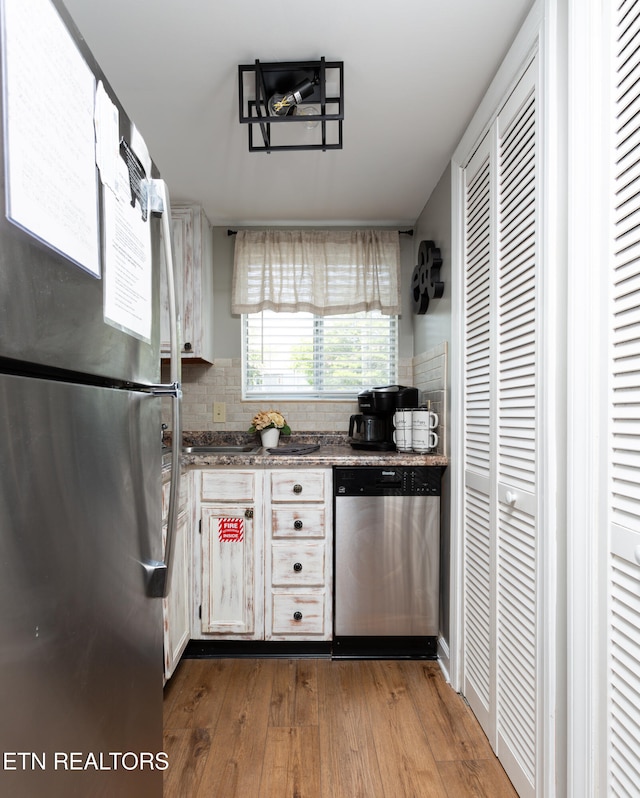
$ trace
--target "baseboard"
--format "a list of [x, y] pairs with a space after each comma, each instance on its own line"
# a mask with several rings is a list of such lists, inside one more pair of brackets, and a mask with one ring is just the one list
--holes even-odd
[[331, 641], [287, 641], [213, 640], [191, 640], [186, 647], [183, 657], [191, 659], [198, 658], [270, 658], [312, 658], [331, 657]]
[[336, 636], [333, 642], [333, 658], [372, 659], [418, 659], [435, 660], [437, 656], [437, 640], [436, 636], [410, 637], [384, 637]]
[[241, 640], [190, 640], [183, 655], [186, 659], [209, 658], [303, 658], [366, 659], [413, 659], [436, 660], [438, 656], [438, 642], [435, 636], [424, 637], [338, 637], [331, 641], [263, 641]]

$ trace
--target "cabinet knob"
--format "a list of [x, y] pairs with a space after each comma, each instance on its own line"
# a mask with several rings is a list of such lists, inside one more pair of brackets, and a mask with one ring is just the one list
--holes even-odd
[[185, 342], [184, 345], [184, 351], [187, 352], [188, 352], [192, 351], [192, 344], [189, 342]]
[[295, 520], [294, 523], [294, 529], [299, 530], [301, 530], [303, 527], [303, 522], [300, 520]]
[[250, 519], [252, 519], [254, 515], [254, 513], [253, 509], [249, 509], [246, 509], [244, 514], [245, 518]]
[[299, 572], [301, 571], [303, 567], [301, 563], [297, 562], [293, 564], [293, 569], [295, 572]]
[[296, 611], [293, 615], [293, 619], [296, 621], [301, 621], [303, 617], [302, 613], [300, 611]]
[[293, 488], [293, 492], [296, 494], [300, 494], [301, 493], [303, 489], [301, 485], [299, 484], [294, 484]]

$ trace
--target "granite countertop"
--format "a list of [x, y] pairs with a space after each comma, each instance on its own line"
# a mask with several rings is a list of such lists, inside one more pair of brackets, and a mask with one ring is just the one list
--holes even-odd
[[[338, 433], [297, 434], [280, 440], [282, 447], [292, 446], [319, 445], [319, 449], [307, 454], [274, 454], [261, 447], [255, 452], [231, 454], [182, 454], [182, 465], [207, 466], [229, 466], [262, 468], [285, 467], [331, 467], [335, 465], [386, 465], [447, 466], [449, 462], [448, 457], [438, 453], [424, 454], [356, 449], [350, 446], [346, 435]], [[258, 444], [259, 440], [256, 436], [243, 433], [192, 433], [183, 434], [183, 445], [188, 446], [201, 446], [221, 444]], [[163, 467], [170, 463], [170, 451], [163, 453]]]

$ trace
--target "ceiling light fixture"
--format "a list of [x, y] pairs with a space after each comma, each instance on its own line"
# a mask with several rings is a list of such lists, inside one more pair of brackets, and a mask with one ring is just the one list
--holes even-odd
[[[269, 152], [281, 150], [317, 150], [342, 149], [342, 123], [344, 118], [343, 79], [343, 62], [328, 62], [323, 58], [318, 61], [262, 63], [257, 59], [253, 65], [239, 65], [239, 87], [240, 123], [248, 124], [249, 150]], [[261, 136], [254, 135], [255, 125], [259, 128]]]

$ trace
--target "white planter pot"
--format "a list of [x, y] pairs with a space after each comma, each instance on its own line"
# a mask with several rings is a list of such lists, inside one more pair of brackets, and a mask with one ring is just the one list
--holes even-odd
[[278, 445], [280, 434], [280, 430], [276, 428], [271, 428], [260, 431], [262, 443], [263, 448], [276, 448]]

